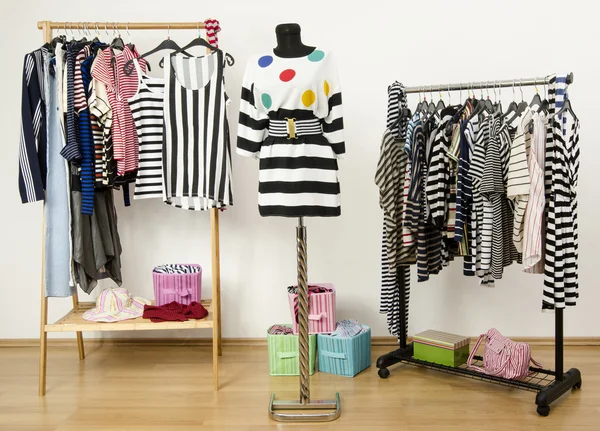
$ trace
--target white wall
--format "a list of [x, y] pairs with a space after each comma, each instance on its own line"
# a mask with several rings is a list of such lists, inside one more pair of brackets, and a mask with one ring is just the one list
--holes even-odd
[[[381, 212], [373, 179], [385, 117], [387, 86], [395, 80], [411, 85], [538, 76], [559, 71], [574, 71], [576, 80], [569, 93], [581, 122], [580, 221], [580, 305], [566, 312], [565, 334], [569, 336], [600, 336], [598, 312], [600, 293], [594, 280], [600, 239], [597, 216], [600, 211], [595, 173], [600, 161], [597, 134], [599, 60], [597, 46], [600, 41], [596, 2], [508, 1], [496, 6], [491, 2], [463, 1], [459, 8], [454, 2], [364, 2], [358, 9], [341, 2], [309, 1], [290, 3], [275, 1], [102, 1], [99, 8], [88, 2], [68, 2], [68, 7], [58, 8], [54, 2], [31, 0], [22, 2], [3, 2], [1, 15], [2, 65], [0, 72], [3, 100], [0, 109], [4, 140], [0, 168], [0, 180], [5, 190], [0, 217], [2, 245], [0, 249], [0, 338], [35, 338], [39, 333], [41, 203], [20, 205], [17, 183], [17, 158], [23, 54], [40, 46], [42, 34], [36, 27], [36, 20], [185, 21], [217, 17], [221, 23], [220, 45], [234, 56], [237, 64], [226, 72], [227, 88], [233, 100], [229, 113], [235, 137], [241, 77], [247, 56], [270, 50], [275, 44], [274, 27], [283, 22], [300, 22], [305, 43], [328, 48], [336, 52], [344, 92], [347, 156], [341, 164], [343, 215], [335, 219], [308, 220], [309, 267], [310, 281], [332, 281], [338, 288], [338, 318], [354, 317], [373, 327], [375, 335], [387, 335], [385, 317], [378, 314], [379, 290]], [[225, 337], [261, 337], [271, 323], [290, 321], [285, 287], [295, 282], [295, 220], [259, 217], [257, 209], [257, 162], [234, 156], [234, 206], [221, 215], [223, 331]], [[459, 263], [424, 284], [413, 284], [411, 303], [411, 332], [434, 327], [472, 336], [494, 326], [508, 335], [547, 336], [553, 335], [553, 315], [540, 313], [542, 281], [511, 267], [495, 289], [480, 288], [476, 279], [462, 277]], [[199, 262], [205, 267], [205, 295], [211, 294], [209, 214], [187, 212], [163, 206], [159, 201], [136, 201], [131, 208], [118, 207], [125, 287], [140, 296], [152, 297], [151, 268], [163, 262]], [[131, 32], [141, 52], [155, 46], [167, 32]], [[50, 300], [50, 321], [67, 311], [70, 300]], [[186, 44], [196, 33], [171, 31], [173, 39]], [[154, 74], [159, 70], [156, 57], [151, 59]], [[504, 90], [506, 104], [512, 96], [511, 90]], [[526, 99], [532, 97], [532, 89], [526, 89]]]

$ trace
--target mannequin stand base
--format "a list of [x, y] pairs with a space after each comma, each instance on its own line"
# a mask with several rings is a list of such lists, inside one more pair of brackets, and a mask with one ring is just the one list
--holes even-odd
[[[269, 416], [274, 420], [282, 422], [327, 422], [335, 420], [339, 418], [341, 413], [341, 406], [339, 393], [336, 393], [336, 400], [315, 400], [305, 403], [295, 400], [275, 400], [275, 394], [272, 394], [269, 406]], [[330, 409], [334, 411], [323, 413], [278, 413], [277, 410], [285, 410], [289, 411], [296, 410], [322, 410], [324, 409]]]

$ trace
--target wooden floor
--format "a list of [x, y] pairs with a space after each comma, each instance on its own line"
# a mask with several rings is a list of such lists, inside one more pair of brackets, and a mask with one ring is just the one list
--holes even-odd
[[[104, 431], [109, 430], [138, 431], [257, 430], [274, 429], [380, 430], [459, 431], [500, 430], [505, 431], [528, 430], [600, 430], [600, 347], [570, 347], [566, 349], [566, 366], [580, 368], [583, 378], [583, 388], [566, 396], [555, 405], [549, 417], [540, 417], [535, 413], [534, 393], [510, 389], [404, 365], [393, 367], [391, 376], [385, 380], [379, 379], [374, 366], [352, 379], [317, 372], [310, 381], [314, 398], [329, 398], [339, 390], [342, 404], [342, 416], [338, 421], [327, 424], [282, 424], [268, 419], [267, 408], [271, 391], [279, 398], [297, 398], [297, 377], [269, 377], [266, 347], [226, 347], [221, 362], [221, 391], [212, 393], [211, 349], [200, 347], [109, 346], [88, 346], [88, 358], [82, 362], [78, 360], [76, 348], [49, 347], [47, 397], [39, 398], [37, 394], [38, 348], [0, 348], [0, 431]], [[552, 349], [539, 347], [533, 354], [546, 366], [552, 366]], [[373, 350], [373, 359], [391, 349], [379, 347]]]

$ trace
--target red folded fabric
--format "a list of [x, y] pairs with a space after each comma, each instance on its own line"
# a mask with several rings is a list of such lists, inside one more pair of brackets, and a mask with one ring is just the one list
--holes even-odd
[[153, 322], [174, 321], [186, 321], [190, 319], [202, 319], [208, 315], [208, 311], [198, 302], [193, 301], [188, 306], [174, 301], [173, 302], [159, 306], [149, 305], [144, 306], [143, 318], [149, 319]]

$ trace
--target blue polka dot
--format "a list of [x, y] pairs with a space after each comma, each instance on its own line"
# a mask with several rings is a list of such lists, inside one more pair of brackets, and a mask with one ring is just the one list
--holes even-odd
[[325, 53], [323, 51], [319, 50], [315, 50], [310, 54], [307, 56], [308, 60], [312, 62], [316, 62], [321, 61], [324, 57]]
[[264, 107], [268, 110], [272, 105], [272, 100], [269, 94], [265, 93], [263, 93], [261, 97], [261, 100]]
[[259, 58], [258, 63], [259, 66], [263, 68], [267, 67], [272, 64], [273, 60], [273, 57], [269, 55], [267, 55]]

